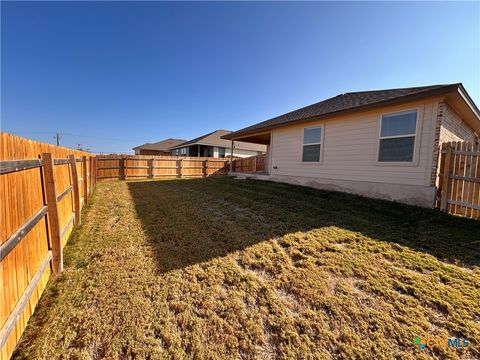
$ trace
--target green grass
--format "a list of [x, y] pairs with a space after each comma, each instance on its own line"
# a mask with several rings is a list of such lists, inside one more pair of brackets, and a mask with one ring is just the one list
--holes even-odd
[[[450, 216], [434, 211], [349, 195], [280, 184], [224, 179], [100, 183], [83, 217], [83, 224], [74, 233], [65, 250], [66, 265], [63, 274], [49, 285], [15, 353], [15, 358], [44, 359], [61, 358], [84, 359], [116, 358], [161, 359], [266, 359], [441, 358], [480, 358], [480, 222]], [[455, 336], [468, 338], [471, 346], [463, 351], [437, 346], [419, 351], [412, 343], [415, 336], [446, 339]]]

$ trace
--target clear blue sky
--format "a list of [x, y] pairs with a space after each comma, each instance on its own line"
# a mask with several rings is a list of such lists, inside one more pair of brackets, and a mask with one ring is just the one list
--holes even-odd
[[235, 130], [343, 92], [444, 83], [462, 82], [476, 103], [480, 106], [480, 3], [412, 3], [345, 3], [231, 3], [209, 2], [202, 3], [120, 2], [2, 2], [1, 9], [1, 130], [53, 143], [53, 132], [63, 133], [61, 144], [74, 147], [76, 143], [97, 152], [130, 152], [133, 146], [170, 137], [189, 139], [219, 128]]

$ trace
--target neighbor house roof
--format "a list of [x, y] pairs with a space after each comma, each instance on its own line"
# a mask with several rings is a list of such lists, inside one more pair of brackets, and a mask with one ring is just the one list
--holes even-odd
[[471, 109], [478, 119], [480, 112], [461, 84], [436, 85], [417, 87], [390, 89], [345, 93], [273, 118], [225, 135], [223, 139], [233, 139], [243, 135], [247, 135], [297, 122], [302, 122], [326, 117], [341, 114], [371, 109], [388, 105], [454, 92], [460, 92], [466, 102], [468, 102]]
[[187, 140], [170, 138], [158, 142], [152, 143], [146, 143], [142, 145], [133, 148], [133, 150], [139, 149], [150, 150], [165, 151], [169, 151], [169, 148], [173, 146], [177, 145], [186, 141]]
[[[215, 146], [229, 148], [231, 147], [231, 141], [222, 139], [222, 137], [232, 132], [231, 131], [225, 130], [217, 130], [210, 133], [201, 136], [196, 138], [170, 147], [171, 150], [188, 146], [197, 145]], [[235, 141], [235, 149], [243, 150], [260, 151], [266, 151], [266, 147], [264, 145], [260, 145], [246, 142]]]

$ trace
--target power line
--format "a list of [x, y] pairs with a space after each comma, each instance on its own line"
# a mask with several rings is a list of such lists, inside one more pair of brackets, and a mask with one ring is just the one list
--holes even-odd
[[12, 133], [29, 134], [55, 134], [55, 132], [50, 132], [34, 131], [11, 131]]
[[62, 135], [72, 136], [79, 137], [90, 138], [102, 140], [120, 141], [129, 142], [138, 142], [137, 140], [127, 139], [111, 138], [103, 137], [88, 135], [84, 135], [68, 133], [62, 133]]
[[102, 140], [116, 141], [127, 142], [140, 142], [145, 140], [136, 140], [128, 139], [112, 138], [104, 137], [88, 135], [75, 134], [71, 133], [67, 133], [61, 132], [62, 133], [54, 132], [28, 131], [12, 131], [13, 133], [26, 134], [53, 134], [55, 139], [56, 138], [60, 139], [60, 135], [64, 136], [81, 137], [86, 138], [90, 138]]
[[[68, 137], [72, 136], [73, 137], [85, 137], [98, 139], [103, 140], [137, 142], [133, 140], [119, 139], [108, 138], [104, 137], [100, 137], [87, 135], [83, 135], [68, 133], [64, 133], [49, 131], [11, 131], [11, 133], [24, 134], [31, 134], [54, 135], [53, 137], [56, 141], [57, 145], [60, 145], [60, 139], [66, 135]], [[62, 146], [73, 148], [77, 147], [81, 147], [82, 143], [76, 142], [72, 143], [63, 141]], [[100, 154], [112, 154], [119, 153], [118, 151], [88, 151], [90, 152]], [[127, 153], [130, 151], [122, 151], [121, 153]]]

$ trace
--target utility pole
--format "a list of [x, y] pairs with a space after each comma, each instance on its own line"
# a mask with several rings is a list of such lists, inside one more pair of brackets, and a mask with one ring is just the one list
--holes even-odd
[[56, 140], [56, 145], [59, 146], [60, 144], [60, 133], [59, 135], [58, 131], [54, 137]]

